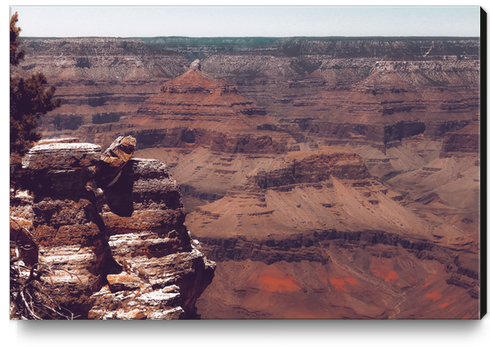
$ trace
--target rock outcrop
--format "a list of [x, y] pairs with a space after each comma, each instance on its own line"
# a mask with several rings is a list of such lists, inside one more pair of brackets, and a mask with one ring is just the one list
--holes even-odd
[[122, 170], [119, 180], [105, 190], [101, 208], [101, 214], [112, 255], [117, 262], [122, 265], [122, 272], [107, 276], [108, 286], [95, 295], [97, 299], [89, 314], [89, 318], [101, 319], [108, 318], [115, 319], [136, 318], [155, 319], [196, 318], [195, 302], [210, 282], [213, 276], [214, 264], [205, 258], [192, 241], [189, 232], [184, 224], [185, 218], [178, 185], [169, 174], [164, 164], [156, 160], [131, 159]]
[[114, 133], [134, 136], [137, 141], [137, 150], [156, 147], [173, 148], [194, 148], [200, 146], [208, 147], [212, 150], [231, 153], [241, 152], [250, 153], [282, 153], [295, 141], [289, 134], [270, 131], [277, 126], [275, 121], [266, 114], [265, 110], [239, 94], [236, 87], [200, 71], [197, 61], [189, 70], [180, 76], [163, 84], [161, 91], [144, 102], [135, 114], [112, 126], [106, 124], [83, 126], [76, 130], [76, 135], [105, 145]]
[[96, 174], [97, 186], [107, 187], [111, 186], [119, 179], [122, 170], [132, 156], [133, 156], [137, 140], [130, 136], [124, 137], [120, 136], [111, 144], [101, 156], [101, 160], [98, 166], [93, 169]]
[[478, 114], [465, 126], [458, 130], [449, 132], [446, 133], [444, 139], [442, 146], [441, 157], [458, 156], [465, 156], [471, 154], [479, 154], [480, 150], [480, 117]]
[[[195, 306], [196, 300], [213, 278], [214, 263], [207, 260], [198, 249], [184, 224], [185, 217], [178, 184], [172, 179], [165, 165], [156, 160], [130, 159], [135, 143], [134, 138], [118, 138], [102, 158], [100, 146], [84, 143], [44, 143], [31, 149], [24, 162], [24, 188], [29, 190], [31, 194], [19, 193], [11, 209], [15, 224], [23, 224], [38, 250], [38, 261], [50, 270], [43, 273], [46, 293], [63, 308], [70, 311], [77, 319], [170, 319], [198, 317]], [[99, 171], [101, 163], [113, 170], [111, 176], [120, 176], [109, 185], [99, 185]], [[24, 258], [24, 263], [33, 265], [33, 259]]]

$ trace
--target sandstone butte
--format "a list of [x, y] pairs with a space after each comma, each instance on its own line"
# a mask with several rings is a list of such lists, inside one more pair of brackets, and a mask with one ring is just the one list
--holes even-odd
[[[233, 153], [238, 152], [277, 153], [282, 152], [295, 141], [290, 134], [267, 130], [261, 130], [261, 128], [272, 129], [278, 123], [266, 114], [265, 110], [239, 94], [236, 87], [202, 72], [197, 64], [182, 75], [165, 83], [160, 91], [143, 103], [136, 112], [119, 123], [119, 133], [127, 135], [131, 134], [137, 141], [137, 149], [158, 147], [187, 148], [205, 146], [215, 151]], [[108, 146], [114, 131], [105, 131], [104, 126], [93, 125], [81, 128], [73, 133], [78, 137]]]
[[[230, 39], [227, 50], [211, 40], [202, 39], [196, 48], [184, 38], [128, 39], [98, 39], [94, 41], [83, 39], [25, 39], [26, 61], [19, 73], [44, 72], [57, 86], [64, 103], [60, 108], [40, 119], [45, 137], [74, 137], [106, 148], [119, 136], [136, 138], [135, 156], [161, 161], [179, 184], [182, 201], [179, 218], [185, 218], [185, 225], [199, 241], [191, 244], [217, 264], [212, 281], [194, 303], [198, 314], [205, 319], [318, 319], [478, 319], [480, 315], [480, 217], [479, 96], [480, 80], [479, 39], [404, 38], [382, 39], [334, 39], [325, 38], [243, 41]], [[109, 195], [128, 180], [125, 175], [136, 159], [130, 159], [119, 175], [107, 177], [102, 193], [107, 202], [101, 212], [106, 230], [139, 228], [127, 221], [158, 205], [151, 196], [141, 204]], [[148, 282], [157, 271], [150, 271], [147, 277], [127, 271], [107, 276], [109, 291], [138, 287], [137, 276]], [[29, 211], [26, 194], [18, 195], [19, 211]], [[89, 312], [95, 319], [103, 315], [105, 300]], [[126, 245], [125, 239], [110, 235], [109, 247]], [[112, 251], [117, 264], [124, 251]], [[133, 184], [133, 199], [138, 198], [138, 185]], [[98, 195], [94, 179], [87, 185]], [[200, 60], [186, 68], [197, 55]], [[153, 226], [153, 217], [144, 217]], [[134, 317], [145, 317], [135, 311]]]

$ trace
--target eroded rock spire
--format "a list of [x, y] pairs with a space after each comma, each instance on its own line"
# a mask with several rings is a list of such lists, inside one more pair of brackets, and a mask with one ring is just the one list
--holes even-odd
[[136, 144], [136, 139], [131, 136], [119, 136], [101, 156], [101, 161], [106, 164], [98, 171], [99, 179], [99, 183], [103, 186], [111, 186], [116, 182], [120, 175], [122, 170], [128, 161], [133, 155]]
[[201, 63], [199, 59], [196, 59], [196, 60], [192, 62], [189, 68], [191, 69], [189, 70], [200, 71], [201, 71]]

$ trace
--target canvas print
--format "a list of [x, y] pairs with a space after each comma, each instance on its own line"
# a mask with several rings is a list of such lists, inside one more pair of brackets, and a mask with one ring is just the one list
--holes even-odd
[[481, 167], [480, 32], [481, 9], [475, 6], [418, 7], [188, 6], [125, 7], [11, 6], [10, 11], [10, 320], [332, 319], [337, 320], [480, 319], [484, 313], [481, 270], [482, 244], [480, 202]]

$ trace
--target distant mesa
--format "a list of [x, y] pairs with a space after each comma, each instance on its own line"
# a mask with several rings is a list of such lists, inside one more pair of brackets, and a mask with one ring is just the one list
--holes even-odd
[[[215, 78], [205, 73], [200, 70], [200, 61], [196, 60], [191, 65], [189, 70], [180, 76], [165, 83], [162, 87], [160, 92], [146, 101], [131, 120], [136, 126], [152, 128], [152, 136], [165, 142], [147, 144], [149, 137], [137, 138], [140, 148], [159, 146], [163, 147], [206, 146], [221, 152], [273, 153], [284, 152], [287, 146], [295, 142], [291, 135], [275, 131], [258, 129], [274, 129], [277, 125], [275, 120], [267, 115], [265, 109], [255, 104], [239, 94], [236, 86]], [[165, 136], [156, 135], [155, 131], [165, 131]]]
[[221, 80], [216, 79], [200, 70], [200, 61], [196, 60], [191, 65], [189, 70], [180, 76], [165, 83], [158, 94], [146, 101], [138, 111], [138, 116], [143, 117], [151, 116], [155, 120], [180, 121], [188, 120], [193, 121], [220, 122], [233, 119], [234, 127], [246, 128], [255, 127], [264, 123], [269, 123], [274, 121], [266, 116], [265, 109], [254, 104], [239, 94], [236, 87]]

